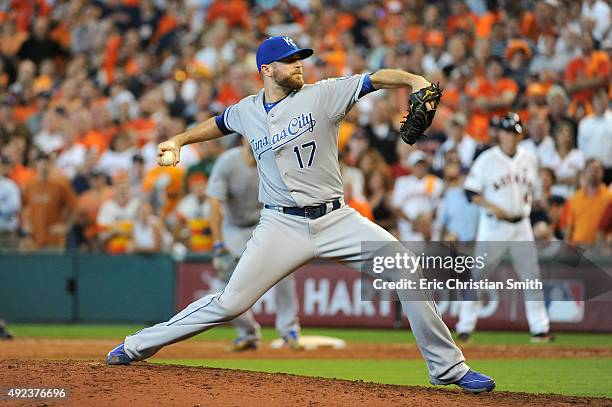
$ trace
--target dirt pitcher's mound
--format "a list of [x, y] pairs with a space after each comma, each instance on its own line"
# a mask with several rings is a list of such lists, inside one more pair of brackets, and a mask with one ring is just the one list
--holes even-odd
[[[7, 359], [0, 361], [1, 387], [65, 388], [69, 395], [62, 401], [49, 399], [36, 401], [36, 405], [56, 405], [121, 406], [125, 405], [202, 406], [288, 406], [328, 406], [332, 405], [345, 406], [366, 405], [371, 406], [396, 405], [427, 406], [435, 405], [504, 406], [574, 406], [578, 404], [596, 406], [610, 404], [610, 399], [585, 398], [550, 395], [535, 395], [520, 393], [496, 392], [478, 395], [472, 395], [448, 388], [425, 388], [409, 386], [396, 386], [289, 375], [219, 369], [150, 364], [143, 362], [127, 366], [107, 366], [98, 361], [64, 360], [59, 361]], [[14, 405], [33, 405], [33, 400], [16, 400]]]
[[[381, 360], [414, 359], [423, 360], [416, 344], [368, 343], [351, 343], [344, 349], [321, 348], [317, 350], [298, 352], [287, 349], [271, 349], [266, 341], [258, 351], [248, 352], [225, 352], [224, 348], [229, 343], [221, 341], [209, 341], [187, 340], [164, 348], [154, 357], [161, 359], [333, 359], [374, 359]], [[120, 339], [111, 340], [107, 339], [17, 338], [11, 341], [4, 341], [0, 347], [0, 359], [19, 359], [102, 358], [119, 343]], [[555, 359], [568, 358], [612, 358], [612, 347], [579, 347], [535, 345], [469, 345], [461, 346], [467, 360], [486, 359], [510, 359], [551, 358]]]

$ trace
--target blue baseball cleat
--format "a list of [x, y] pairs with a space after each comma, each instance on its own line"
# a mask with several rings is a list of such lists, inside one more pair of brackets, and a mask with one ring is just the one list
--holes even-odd
[[126, 353], [124, 349], [124, 344], [122, 343], [116, 347], [109, 352], [106, 359], [106, 363], [109, 365], [127, 365], [131, 364], [132, 360], [130, 358]]
[[228, 352], [240, 352], [245, 351], [254, 350], [258, 349], [259, 345], [259, 339], [252, 339], [241, 337], [234, 339], [231, 345], [228, 346], [224, 349]]
[[483, 374], [470, 369], [460, 380], [454, 383], [456, 385], [469, 392], [474, 393], [488, 392], [493, 390], [496, 385], [495, 381], [491, 378]]
[[298, 331], [292, 330], [287, 334], [287, 335], [283, 337], [284, 343], [284, 348], [286, 348], [294, 350], [299, 350], [303, 349], [302, 345], [300, 344]]

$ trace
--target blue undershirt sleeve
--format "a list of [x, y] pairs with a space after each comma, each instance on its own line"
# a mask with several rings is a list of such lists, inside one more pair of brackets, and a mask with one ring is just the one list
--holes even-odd
[[233, 133], [235, 132], [231, 130], [226, 127], [224, 117], [226, 111], [225, 111], [220, 115], [216, 116], [215, 119], [216, 124], [219, 129], [224, 135], [228, 135]]
[[366, 74], [364, 78], [360, 92], [358, 97], [360, 98], [376, 90], [373, 86], [370, 78], [370, 74]]

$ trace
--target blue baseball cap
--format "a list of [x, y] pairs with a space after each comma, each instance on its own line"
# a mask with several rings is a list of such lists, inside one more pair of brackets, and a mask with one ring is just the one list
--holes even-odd
[[272, 62], [281, 60], [295, 54], [299, 54], [301, 60], [309, 57], [315, 52], [309, 48], [299, 48], [295, 42], [289, 36], [277, 36], [275, 37], [271, 37], [262, 42], [257, 51], [256, 57], [256, 61], [259, 72], [263, 64], [269, 64]]

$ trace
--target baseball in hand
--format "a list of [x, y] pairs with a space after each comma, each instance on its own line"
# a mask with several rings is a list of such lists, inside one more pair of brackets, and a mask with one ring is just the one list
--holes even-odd
[[161, 164], [165, 166], [170, 166], [174, 164], [175, 160], [175, 155], [173, 151], [164, 151], [161, 158]]

